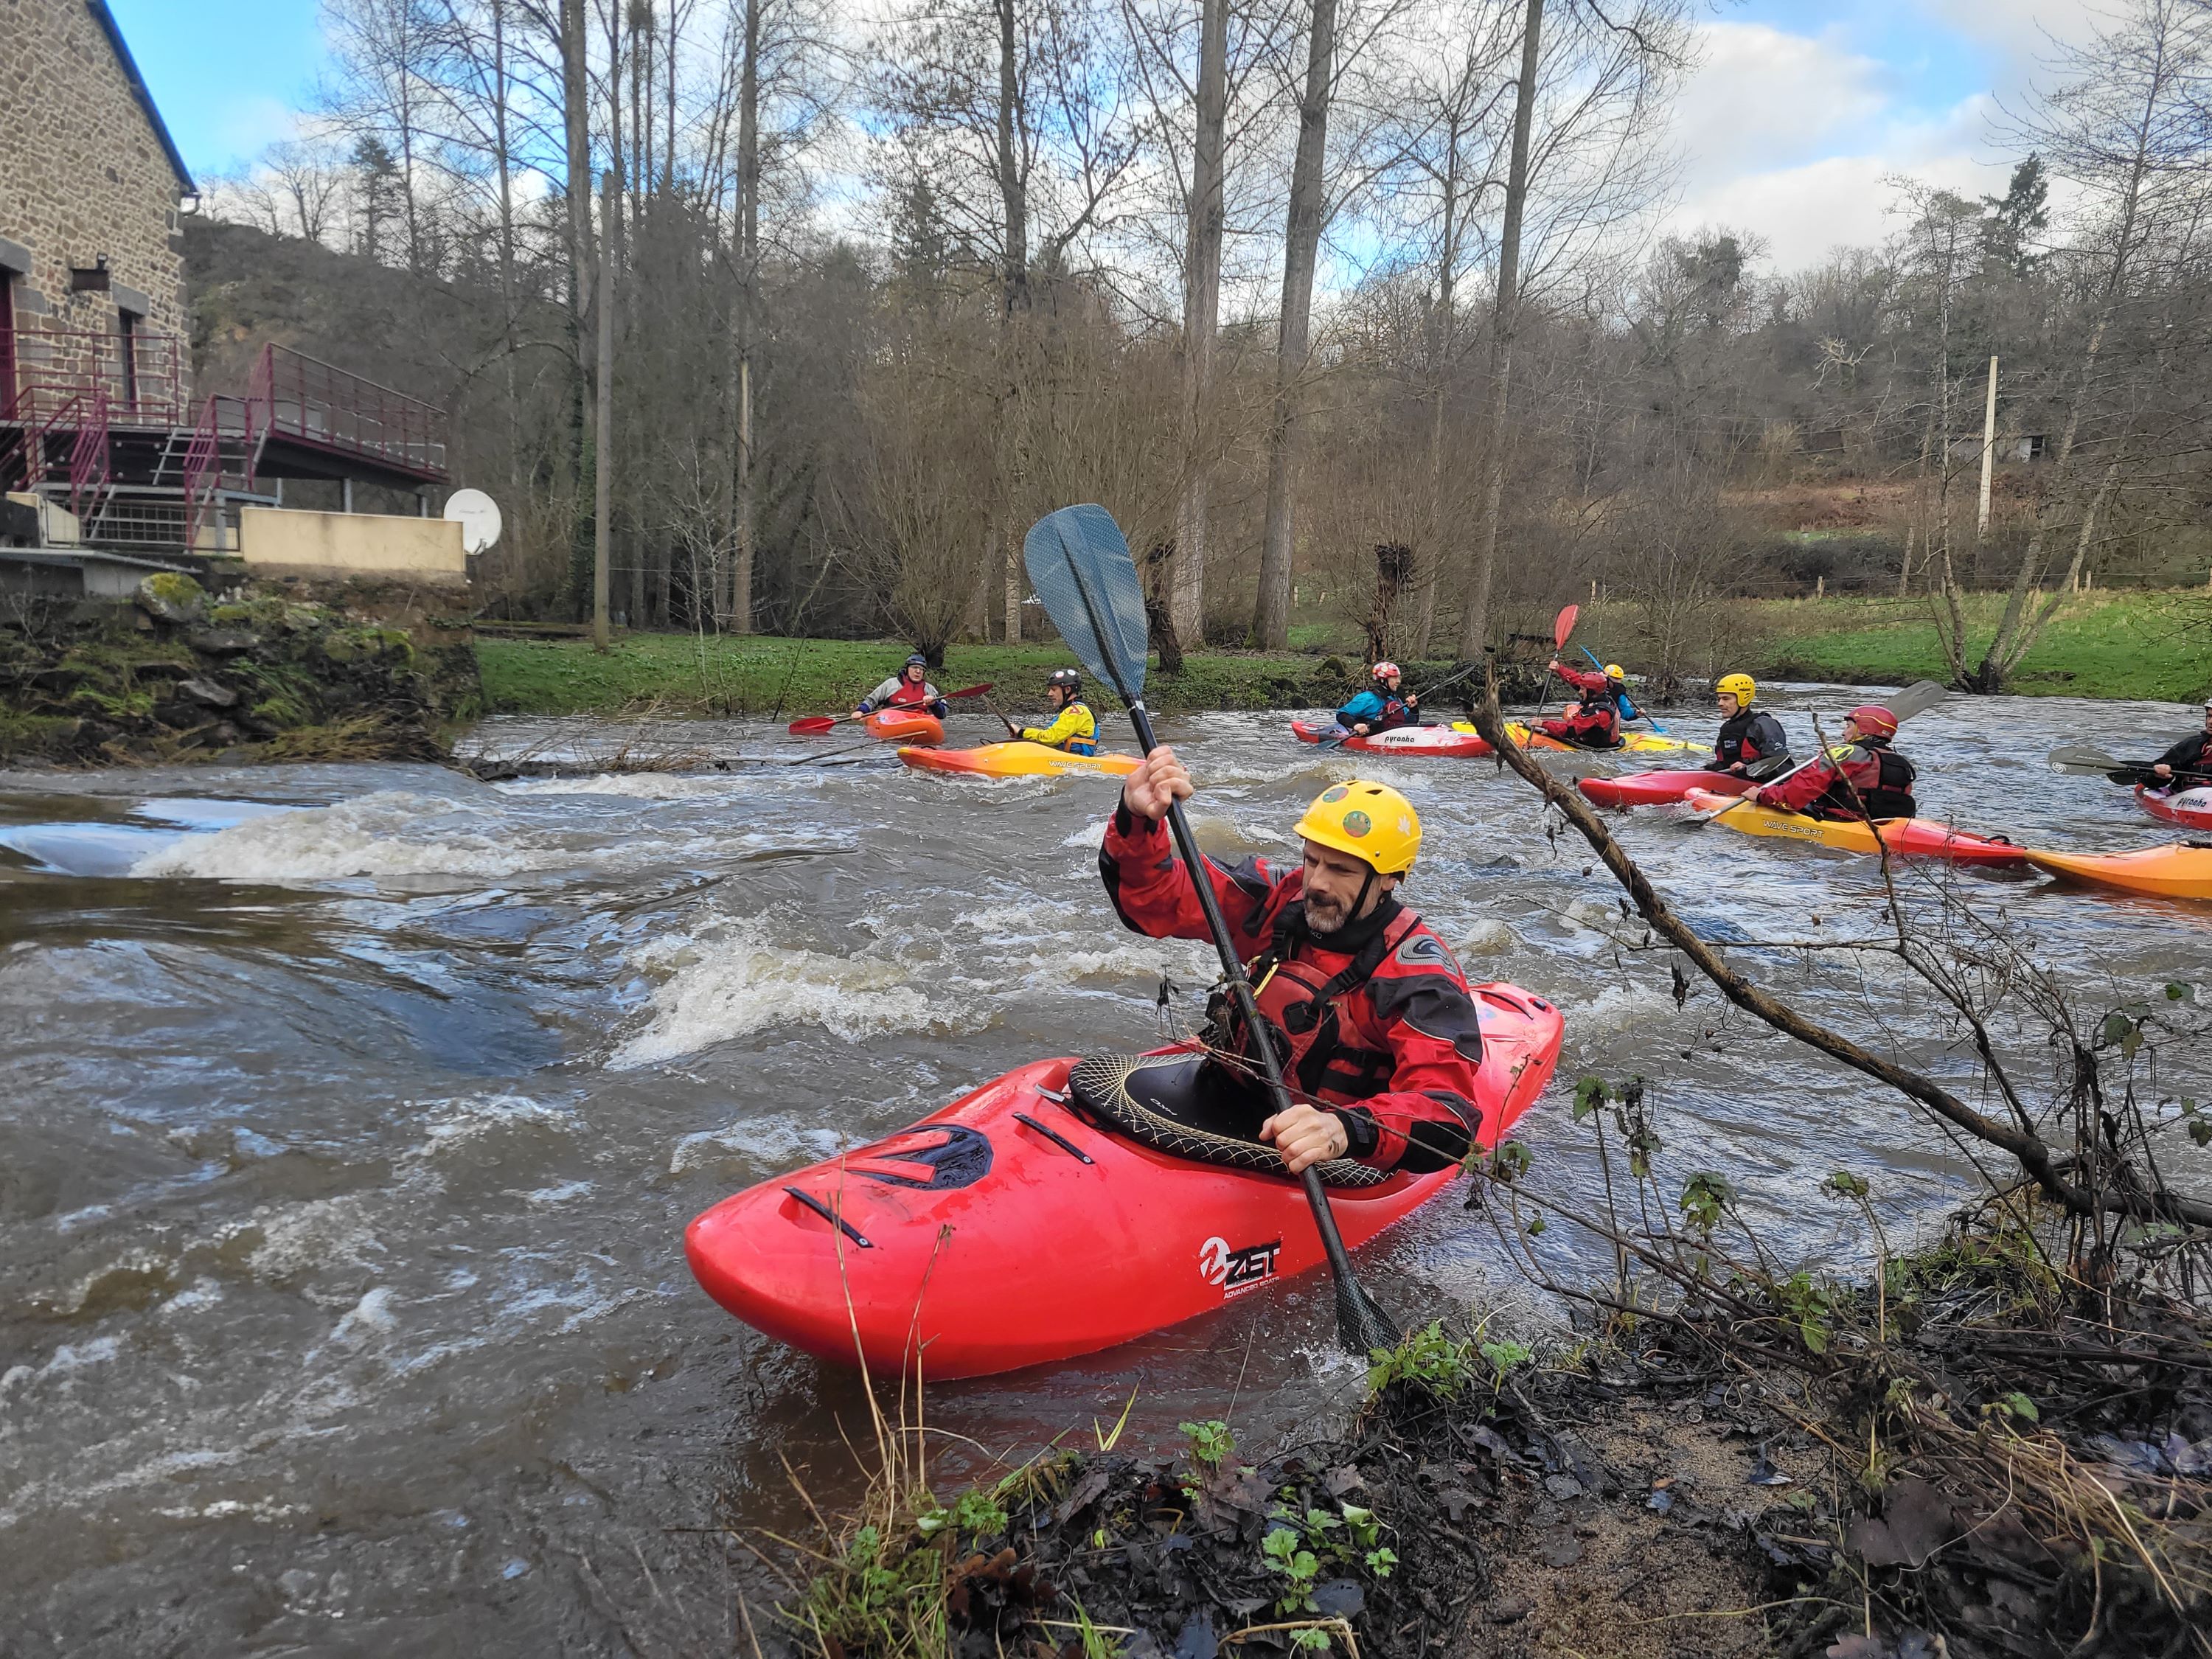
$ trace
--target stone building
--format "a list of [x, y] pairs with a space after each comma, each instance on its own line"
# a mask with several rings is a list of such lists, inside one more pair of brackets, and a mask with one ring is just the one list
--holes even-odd
[[[255, 562], [253, 522], [269, 563], [295, 551], [307, 515], [276, 513], [285, 478], [337, 482], [349, 511], [355, 482], [412, 492], [427, 516], [432, 490], [447, 482], [444, 411], [273, 342], [261, 349], [245, 386], [193, 385], [180, 212], [197, 210], [197, 187], [142, 79], [106, 0], [0, 0], [0, 494], [1, 562], [64, 573], [89, 592], [95, 585], [91, 551], [53, 556], [56, 547], [105, 550], [117, 581], [149, 557], [187, 567], [202, 555], [237, 555]], [[314, 542], [358, 542], [373, 526], [357, 521]], [[388, 520], [384, 547], [423, 539]], [[450, 558], [441, 543], [439, 564], [459, 565], [458, 530]]]

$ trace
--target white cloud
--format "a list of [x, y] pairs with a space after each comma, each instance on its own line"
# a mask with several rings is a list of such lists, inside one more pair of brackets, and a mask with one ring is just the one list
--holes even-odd
[[300, 136], [303, 117], [276, 96], [238, 96], [224, 101], [214, 136], [216, 143], [228, 152], [227, 166], [256, 156], [270, 144]]
[[1819, 157], [1840, 137], [1880, 117], [1887, 104], [1879, 62], [1846, 50], [1833, 32], [1820, 37], [1798, 35], [1759, 23], [1712, 23], [1699, 29], [1698, 66], [1677, 98], [1674, 136], [1684, 152], [1686, 183], [1691, 191], [1759, 166], [1792, 165]]

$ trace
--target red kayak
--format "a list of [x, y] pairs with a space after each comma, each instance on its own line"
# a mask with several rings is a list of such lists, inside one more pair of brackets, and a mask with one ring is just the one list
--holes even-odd
[[[1451, 757], [1478, 758], [1492, 755], [1492, 747], [1480, 735], [1438, 726], [1408, 726], [1344, 739], [1340, 747], [1352, 752]], [[1293, 720], [1292, 732], [1302, 742], [1317, 744], [1340, 729], [1334, 722], [1318, 723]]]
[[871, 735], [882, 740], [910, 744], [933, 745], [944, 741], [944, 726], [938, 717], [922, 709], [888, 708], [867, 715], [864, 724]]
[[[1885, 845], [1893, 854], [1932, 857], [1961, 864], [1999, 867], [2021, 867], [2027, 860], [2022, 847], [2002, 836], [1981, 836], [1936, 821], [1912, 818], [1884, 819], [1873, 825], [1860, 820], [1827, 820], [1762, 805], [1753, 800], [1713, 817], [1711, 822], [1740, 833], [1863, 854], [1875, 854]], [[1737, 799], [1693, 790], [1686, 800], [1702, 812], [1712, 812]]]
[[[759, 1330], [823, 1358], [884, 1371], [921, 1364], [933, 1379], [988, 1375], [1095, 1352], [1199, 1316], [1322, 1264], [1322, 1251], [1300, 1183], [1283, 1174], [1271, 1151], [1228, 1133], [1194, 1051], [1180, 1046], [1139, 1057], [1036, 1060], [988, 1084], [897, 1134], [732, 1195], [694, 1219], [686, 1234], [687, 1259], [701, 1285], [722, 1306]], [[1492, 1146], [1537, 1097], [1553, 1073], [1562, 1036], [1562, 1017], [1548, 1003], [1508, 985], [1475, 987], [1486, 1046], [1478, 1085], [1481, 1145]], [[1346, 1245], [1365, 1243], [1453, 1183], [1458, 1168], [1409, 1176], [1341, 1161], [1322, 1167]]]
[[1701, 790], [1717, 795], [1739, 795], [1755, 787], [1751, 781], [1737, 775], [1699, 769], [1648, 771], [1612, 778], [1588, 777], [1577, 779], [1577, 787], [1594, 805], [1619, 809], [1682, 802], [1692, 790]]
[[2139, 785], [2135, 791], [2135, 799], [2145, 811], [2159, 820], [2200, 830], [2212, 830], [2212, 785], [2177, 791], [2157, 792]]

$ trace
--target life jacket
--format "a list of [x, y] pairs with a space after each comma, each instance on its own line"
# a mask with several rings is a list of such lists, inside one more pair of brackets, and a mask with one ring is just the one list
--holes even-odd
[[[1751, 763], [1772, 757], [1760, 747], [1755, 739], [1759, 726], [1765, 719], [1763, 711], [1747, 708], [1723, 722], [1717, 734], [1715, 766], [1723, 769], [1736, 764]], [[1787, 753], [1786, 744], [1774, 753]]]
[[[1350, 1104], [1383, 1092], [1396, 1071], [1396, 1059], [1390, 1052], [1358, 1048], [1348, 1040], [1336, 1006], [1340, 999], [1364, 986], [1394, 951], [1422, 924], [1418, 913], [1404, 908], [1360, 949], [1343, 969], [1331, 975], [1294, 956], [1304, 912], [1301, 903], [1285, 906], [1276, 920], [1269, 947], [1245, 968], [1261, 1021], [1286, 1081], [1304, 1098], [1329, 1104]], [[1227, 994], [1218, 993], [1209, 1010], [1216, 1044], [1259, 1066], [1258, 1047]]]
[[901, 676], [896, 690], [884, 701], [883, 707], [911, 708], [925, 706], [931, 701], [927, 679], [921, 684], [914, 684]]
[[1081, 698], [1072, 699], [1066, 708], [1079, 710], [1091, 720], [1091, 733], [1071, 735], [1065, 745], [1065, 751], [1073, 755], [1094, 756], [1099, 752], [1096, 736], [1096, 716]]
[[1842, 818], [1880, 820], [1917, 817], [1918, 805], [1911, 792], [1917, 769], [1909, 759], [1891, 750], [1885, 743], [1862, 742], [1858, 748], [1877, 763], [1876, 779], [1872, 784], [1848, 781], [1841, 773], [1850, 763], [1843, 762], [1837, 780], [1811, 805], [1811, 816]]

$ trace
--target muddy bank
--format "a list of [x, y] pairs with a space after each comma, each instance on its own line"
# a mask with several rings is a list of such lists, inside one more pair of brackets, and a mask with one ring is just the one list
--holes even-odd
[[480, 712], [482, 699], [465, 594], [369, 579], [327, 583], [211, 576], [207, 586], [179, 572], [149, 575], [130, 602], [16, 597], [0, 620], [0, 765], [148, 764], [201, 759], [248, 764], [270, 760], [439, 759], [442, 728]]

